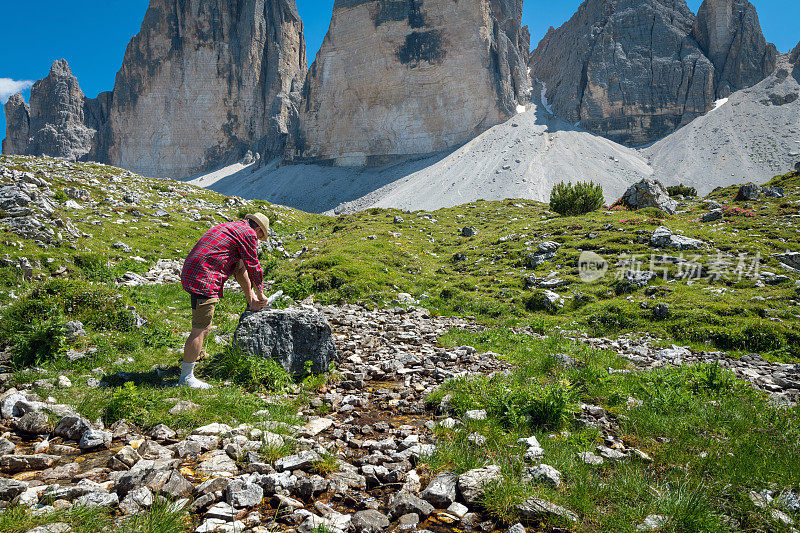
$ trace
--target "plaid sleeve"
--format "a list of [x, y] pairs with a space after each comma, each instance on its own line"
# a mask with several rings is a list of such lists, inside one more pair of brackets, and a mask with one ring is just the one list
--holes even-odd
[[263, 290], [263, 272], [257, 254], [257, 238], [254, 233], [248, 233], [243, 235], [243, 244], [241, 252], [241, 256], [252, 283], [256, 287], [260, 290]]

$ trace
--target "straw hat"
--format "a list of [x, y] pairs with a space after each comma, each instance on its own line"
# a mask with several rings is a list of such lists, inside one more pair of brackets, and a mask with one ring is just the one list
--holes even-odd
[[267, 216], [262, 213], [255, 213], [246, 215], [245, 219], [254, 221], [261, 229], [263, 233], [263, 240], [268, 240], [269, 236], [269, 220]]

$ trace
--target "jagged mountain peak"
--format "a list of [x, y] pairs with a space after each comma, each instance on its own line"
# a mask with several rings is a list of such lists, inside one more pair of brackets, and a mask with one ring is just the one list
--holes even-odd
[[50, 76], [72, 76], [73, 74], [71, 69], [66, 59], [58, 59], [53, 61], [49, 73]]
[[624, 144], [635, 145], [656, 141], [713, 108], [715, 101], [726, 97], [735, 91], [755, 85], [775, 70], [778, 56], [777, 49], [764, 38], [755, 7], [748, 0], [704, 0], [696, 17], [684, 0], [585, 0], [573, 17], [558, 29], [551, 28], [531, 56], [532, 75], [547, 84], [546, 96], [557, 113], [571, 122], [580, 122], [583, 127]]
[[6, 122], [6, 135], [2, 142], [2, 152], [5, 154], [24, 154], [27, 149], [29, 139], [30, 127], [30, 109], [28, 105], [24, 100], [22, 94], [16, 93], [9, 98], [4, 107]]
[[623, 144], [636, 145], [654, 141], [705, 112], [713, 102], [713, 66], [690, 35], [695, 18], [684, 0], [586, 0], [571, 19], [559, 28], [550, 31], [531, 54], [530, 63], [532, 75], [546, 84], [546, 96], [557, 114], [571, 122]]
[[33, 155], [44, 154], [75, 160], [80, 159], [91, 153], [96, 143], [97, 125], [87, 121], [86, 98], [66, 59], [55, 60], [47, 76], [33, 84], [31, 89], [30, 104], [30, 139], [25, 152]]
[[54, 62], [48, 75], [32, 87], [29, 125], [23, 109], [15, 101], [7, 110], [10, 141], [3, 144], [4, 153], [59, 156], [71, 159], [90, 159], [114, 164], [149, 175], [183, 177], [239, 159], [250, 149], [273, 156], [281, 154], [295, 120], [300, 88], [306, 71], [305, 40], [294, 0], [221, 0], [213, 3], [200, 0], [150, 0], [140, 31], [129, 43], [112, 92], [103, 93], [96, 99], [86, 99], [65, 59]]
[[763, 34], [755, 6], [747, 0], [704, 0], [699, 10], [693, 31], [693, 36], [715, 67], [714, 83], [716, 98], [721, 99], [738, 90], [755, 85], [775, 70], [778, 53], [775, 46], [767, 42]]
[[111, 135], [108, 148], [108, 159], [121, 166], [151, 175], [169, 175], [182, 177], [240, 159], [249, 148], [274, 156], [282, 152], [299, 97], [296, 93], [306, 70], [305, 44], [302, 25], [293, 0], [227, 0], [218, 2], [161, 0], [152, 0], [139, 33], [129, 43], [114, 89], [114, 101], [109, 118]]

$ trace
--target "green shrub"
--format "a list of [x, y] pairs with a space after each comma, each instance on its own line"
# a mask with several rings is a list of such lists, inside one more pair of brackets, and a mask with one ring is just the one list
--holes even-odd
[[75, 264], [80, 270], [86, 279], [92, 281], [109, 281], [114, 277], [114, 273], [109, 264], [107, 258], [100, 254], [94, 253], [84, 253], [76, 255], [73, 259]]
[[139, 388], [131, 382], [127, 382], [122, 386], [114, 391], [110, 399], [103, 410], [102, 417], [105, 424], [110, 425], [117, 421], [125, 419], [141, 427], [145, 426], [148, 417], [148, 413], [157, 409], [154, 400], [145, 396]]
[[569, 391], [560, 383], [538, 387], [520, 387], [509, 391], [505, 394], [500, 394], [491, 399], [490, 413], [506, 427], [511, 428], [526, 427], [551, 430], [560, 429], [571, 413], [570, 404], [571, 404]]
[[688, 381], [689, 387], [693, 392], [698, 393], [708, 392], [713, 393], [721, 393], [729, 390], [734, 386], [736, 377], [732, 371], [723, 369], [717, 360], [712, 364], [700, 364], [690, 368], [691, 375]]
[[115, 330], [125, 332], [133, 329], [135, 322], [133, 314], [128, 308], [121, 295], [105, 285], [73, 280], [52, 280], [36, 286], [26, 295], [19, 299], [6, 309], [0, 321], [0, 342], [13, 343], [14, 337], [34, 323], [43, 321], [41, 317], [63, 316], [68, 320], [80, 320], [87, 328]]
[[54, 195], [54, 199], [59, 202], [65, 202], [69, 199], [65, 192], [64, 193], [63, 189], [58, 188], [57, 190], [56, 188]]
[[572, 216], [585, 214], [601, 208], [604, 202], [604, 197], [602, 188], [599, 184], [578, 182], [574, 186], [570, 183], [561, 182], [552, 189], [550, 200], [550, 209], [555, 212], [565, 216]]
[[507, 429], [523, 429], [527, 432], [531, 429], [559, 429], [567, 419], [573, 408], [573, 392], [562, 383], [543, 383], [535, 378], [516, 379], [520, 376], [499, 375], [491, 376], [460, 377], [449, 380], [426, 399], [427, 406], [440, 405], [447, 410], [461, 416], [468, 410], [485, 409], [492, 419]]
[[128, 309], [126, 302], [120, 293], [102, 284], [94, 284], [78, 281], [66, 281], [58, 280], [45, 285], [45, 291], [53, 295], [57, 301], [61, 302], [64, 314], [69, 317], [82, 321], [87, 326], [98, 329], [105, 329], [125, 332], [134, 329], [135, 319], [132, 311]]
[[165, 185], [157, 184], [153, 184], [152, 186], [151, 184], [151, 189], [155, 191], [164, 193], [168, 193], [173, 192], [171, 188]]
[[59, 359], [64, 355], [65, 335], [64, 323], [58, 316], [45, 320], [37, 319], [30, 323], [22, 325], [16, 333], [11, 337], [12, 353], [12, 362], [15, 368], [20, 369], [36, 366]]
[[670, 196], [697, 197], [697, 190], [693, 187], [684, 186], [682, 183], [680, 185], [667, 187], [667, 191]]
[[684, 372], [667, 370], [661, 371], [657, 370], [641, 376], [640, 383], [635, 390], [639, 398], [644, 402], [644, 406], [651, 411], [658, 414], [668, 415], [685, 411], [693, 404], [693, 397], [687, 387]]

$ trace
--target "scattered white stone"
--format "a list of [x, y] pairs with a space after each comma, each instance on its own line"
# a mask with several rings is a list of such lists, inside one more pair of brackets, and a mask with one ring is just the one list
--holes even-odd
[[223, 434], [231, 431], [231, 426], [224, 424], [217, 423], [213, 423], [208, 425], [200, 427], [196, 429], [192, 432], [192, 435], [207, 436], [219, 436]]
[[523, 480], [541, 482], [549, 484], [555, 488], [558, 488], [561, 484], [562, 475], [558, 470], [551, 466], [546, 464], [540, 464], [534, 467], [528, 468], [523, 474]]
[[488, 416], [486, 410], [480, 409], [482, 410], [471, 410], [466, 412], [465, 417], [467, 420], [480, 421], [486, 420]]
[[468, 507], [458, 502], [453, 502], [447, 509], [446, 511], [460, 519], [464, 517], [469, 511]]
[[603, 464], [604, 460], [603, 458], [596, 455], [592, 452], [582, 452], [578, 453], [578, 457], [586, 464], [590, 465], [595, 466]]
[[794, 520], [785, 513], [777, 509], [772, 509], [771, 515], [774, 520], [779, 521], [786, 525], [794, 525]]
[[648, 515], [643, 522], [636, 527], [637, 531], [659, 531], [667, 523], [668, 519], [666, 516], [660, 515]]
[[314, 437], [330, 428], [334, 425], [334, 420], [327, 418], [318, 418], [309, 421], [300, 431], [301, 436]]
[[748, 495], [752, 503], [757, 507], [763, 509], [767, 508], [771, 503], [773, 498], [767, 493], [759, 493], [755, 491], [750, 491]]

